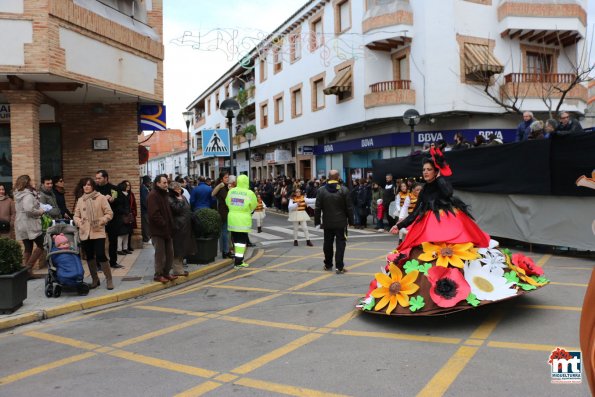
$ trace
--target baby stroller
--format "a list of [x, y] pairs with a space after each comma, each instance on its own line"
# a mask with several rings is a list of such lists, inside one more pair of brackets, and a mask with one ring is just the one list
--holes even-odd
[[[66, 220], [53, 221], [47, 229], [44, 240], [44, 247], [47, 253], [47, 264], [48, 272], [45, 282], [45, 293], [46, 297], [59, 297], [63, 290], [78, 293], [78, 295], [87, 295], [89, 291], [89, 285], [83, 282], [84, 272], [80, 258], [79, 248], [80, 242], [77, 228], [72, 221]], [[62, 234], [68, 239], [70, 247], [66, 250], [57, 250], [54, 243], [54, 236]], [[58, 255], [76, 255], [72, 260], [66, 261], [69, 265], [58, 266]], [[65, 261], [60, 260], [61, 264]]]

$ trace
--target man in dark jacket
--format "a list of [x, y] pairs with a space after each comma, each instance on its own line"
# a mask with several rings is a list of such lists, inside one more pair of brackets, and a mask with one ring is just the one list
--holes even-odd
[[388, 224], [388, 231], [396, 222], [396, 220], [388, 210], [391, 202], [395, 201], [395, 197], [396, 185], [392, 175], [390, 173], [386, 175], [386, 183], [384, 187], [384, 191], [382, 199], [383, 199], [383, 204], [386, 211], [386, 216]]
[[192, 190], [190, 198], [190, 203], [193, 211], [203, 208], [210, 208], [215, 201], [212, 197], [212, 187], [206, 184], [206, 180], [204, 176], [199, 176], [199, 184]]
[[528, 139], [530, 132], [530, 126], [535, 120], [532, 112], [527, 111], [523, 113], [523, 121], [517, 126], [516, 135], [516, 142], [524, 141]]
[[117, 246], [119, 223], [121, 223], [122, 208], [126, 199], [122, 192], [117, 187], [109, 182], [109, 176], [107, 170], [99, 170], [96, 174], [95, 179], [97, 186], [96, 190], [107, 198], [113, 213], [113, 218], [106, 226], [106, 232], [108, 236], [109, 247], [108, 248], [110, 268], [123, 268], [123, 266], [117, 263]]
[[560, 122], [556, 131], [556, 135], [565, 135], [567, 134], [583, 132], [583, 129], [580, 123], [575, 119], [571, 119], [569, 112], [562, 112], [560, 115]]
[[152, 242], [154, 246], [154, 264], [155, 268], [154, 281], [166, 283], [179, 277], [170, 274], [173, 264], [174, 257], [172, 236], [174, 231], [173, 224], [173, 215], [169, 203], [168, 182], [167, 175], [161, 174], [155, 178], [153, 190], [149, 193], [147, 202], [148, 206], [148, 211], [149, 225]]
[[53, 208], [46, 213], [53, 219], [61, 219], [61, 212], [56, 199], [55, 195], [53, 191], [53, 183], [51, 177], [47, 176], [43, 176], [42, 181], [39, 192], [39, 200], [41, 204], [49, 205]]
[[333, 266], [333, 245], [336, 237], [336, 246], [335, 263], [337, 275], [346, 272], [343, 261], [346, 244], [347, 225], [353, 226], [353, 206], [349, 191], [346, 187], [339, 185], [339, 174], [337, 170], [331, 170], [329, 174], [329, 179], [325, 186], [319, 188], [316, 199], [315, 210], [315, 224], [317, 228], [322, 227], [324, 230], [324, 242], [323, 249], [325, 257], [324, 264], [324, 271], [331, 271]]
[[65, 219], [72, 219], [73, 215], [66, 206], [65, 195], [64, 179], [60, 176], [52, 176], [53, 188], [53, 192], [61, 212], [61, 217]]

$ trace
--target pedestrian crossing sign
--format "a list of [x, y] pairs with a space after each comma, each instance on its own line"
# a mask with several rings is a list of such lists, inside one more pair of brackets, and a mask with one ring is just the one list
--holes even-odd
[[228, 129], [216, 129], [212, 130], [202, 130], [202, 142], [203, 156], [211, 156], [222, 157], [230, 155], [230, 144], [229, 133]]

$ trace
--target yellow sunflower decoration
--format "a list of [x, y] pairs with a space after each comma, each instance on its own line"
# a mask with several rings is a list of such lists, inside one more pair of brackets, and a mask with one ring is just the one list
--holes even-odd
[[548, 284], [548, 281], [542, 282], [536, 280], [526, 274], [525, 270], [515, 265], [509, 260], [508, 255], [506, 258], [507, 266], [513, 271], [517, 273], [517, 274], [520, 279], [528, 284], [533, 286], [537, 288], [545, 285]]
[[436, 259], [436, 266], [446, 267], [450, 264], [454, 267], [463, 268], [464, 264], [463, 260], [472, 260], [477, 259], [479, 255], [471, 242], [462, 244], [456, 244], [440, 243], [434, 244], [427, 242], [422, 243], [423, 254], [419, 255], [418, 259], [421, 261], [425, 261], [429, 262]]
[[379, 286], [371, 294], [375, 299], [382, 298], [376, 305], [374, 310], [378, 311], [387, 306], [386, 314], [390, 314], [398, 305], [405, 307], [409, 307], [409, 295], [415, 293], [420, 287], [413, 282], [418, 278], [419, 271], [415, 270], [404, 276], [400, 269], [391, 263], [389, 267], [390, 276], [382, 273], [377, 273], [375, 277]]

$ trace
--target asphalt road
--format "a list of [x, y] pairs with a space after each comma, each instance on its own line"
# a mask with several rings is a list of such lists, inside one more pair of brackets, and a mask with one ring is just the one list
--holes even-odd
[[[0, 396], [70, 396], [93, 395], [126, 396], [275, 396], [279, 395], [316, 396], [346, 395], [353, 396], [585, 396], [589, 395], [587, 384], [551, 384], [548, 356], [556, 346], [578, 349], [578, 328], [583, 297], [593, 263], [589, 260], [530, 254], [538, 264], [542, 264], [553, 284], [513, 301], [445, 317], [427, 318], [398, 318], [358, 313], [353, 308], [356, 300], [366, 292], [370, 281], [383, 263], [387, 251], [393, 248], [392, 238], [373, 235], [349, 239], [346, 257], [348, 273], [341, 275], [322, 271], [322, 243], [315, 240], [315, 247], [295, 246], [286, 242], [262, 247], [256, 251], [250, 268], [225, 272], [208, 280], [110, 307], [58, 318], [0, 334]], [[287, 222], [277, 215], [276, 222]], [[276, 224], [271, 214], [269, 224]]]

